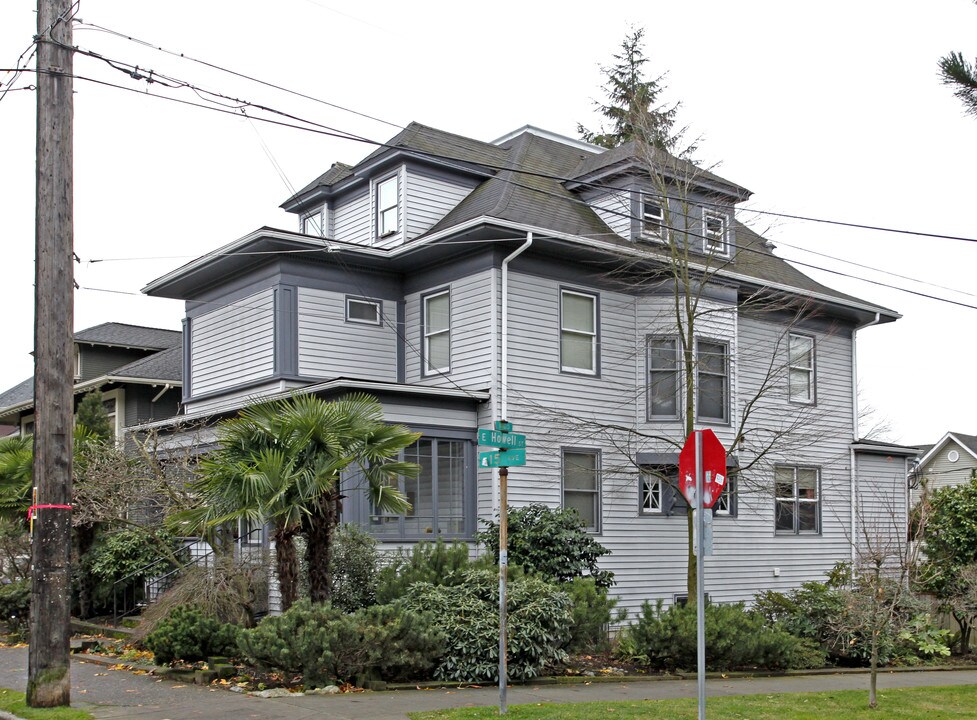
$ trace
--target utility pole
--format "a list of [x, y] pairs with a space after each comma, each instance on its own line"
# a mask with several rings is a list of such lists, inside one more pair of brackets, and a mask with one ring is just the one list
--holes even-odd
[[33, 476], [36, 489], [34, 534], [32, 541], [32, 578], [29, 662], [27, 701], [32, 708], [70, 705], [69, 643], [70, 627], [70, 558], [73, 407], [73, 171], [72, 24], [70, 0], [38, 0], [37, 66], [35, 322], [35, 370], [34, 381], [35, 420]]

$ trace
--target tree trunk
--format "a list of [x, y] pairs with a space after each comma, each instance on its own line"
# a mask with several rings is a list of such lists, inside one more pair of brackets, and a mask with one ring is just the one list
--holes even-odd
[[322, 496], [316, 503], [312, 513], [304, 519], [303, 528], [307, 543], [306, 554], [310, 599], [315, 603], [328, 602], [331, 598], [331, 541], [337, 518], [337, 498], [333, 492]]
[[695, 606], [697, 602], [697, 595], [698, 591], [697, 582], [697, 559], [694, 552], [694, 546], [693, 539], [694, 535], [693, 522], [693, 508], [689, 507], [687, 514], [687, 530], [689, 542], [687, 544], [688, 561], [687, 564], [687, 603], [691, 606]]
[[298, 560], [294, 542], [294, 531], [277, 525], [274, 531], [276, 563], [276, 570], [278, 578], [282, 612], [286, 611], [293, 605], [297, 598], [298, 568]]
[[[78, 603], [79, 615], [83, 620], [92, 616], [93, 608], [92, 609], [93, 600], [92, 596], [94, 583], [91, 573], [83, 570], [78, 574]], [[76, 528], [77, 555], [78, 567], [82, 569], [85, 556], [91, 549], [94, 543], [95, 535], [95, 524], [87, 523]]]
[[872, 635], [871, 648], [870, 671], [869, 707], [873, 709], [877, 708], [877, 680], [878, 658], [878, 631], [873, 630]]

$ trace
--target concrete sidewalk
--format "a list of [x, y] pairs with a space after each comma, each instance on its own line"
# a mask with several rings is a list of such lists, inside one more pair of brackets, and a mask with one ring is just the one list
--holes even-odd
[[[498, 706], [498, 687], [407, 690], [327, 696], [311, 696], [262, 699], [214, 688], [186, 685], [104, 666], [75, 655], [72, 661], [72, 705], [85, 709], [101, 719], [170, 720], [205, 718], [216, 720], [302, 720], [326, 717], [336, 720], [403, 720], [409, 712], [476, 706]], [[508, 690], [508, 704], [616, 701], [696, 697], [696, 680], [650, 680], [557, 685], [531, 684], [515, 686]], [[725, 695], [828, 691], [851, 689], [867, 690], [868, 674], [846, 672], [842, 673], [764, 678], [715, 679], [707, 681], [707, 695], [712, 697]], [[879, 675], [880, 690], [898, 687], [938, 686], [977, 684], [977, 669], [944, 671], [886, 672]], [[0, 649], [0, 686], [23, 691], [27, 678], [27, 648]]]

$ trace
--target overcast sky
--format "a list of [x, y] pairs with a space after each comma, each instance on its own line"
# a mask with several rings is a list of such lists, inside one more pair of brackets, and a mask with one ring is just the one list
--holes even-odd
[[[977, 57], [977, 6], [968, 0], [826, 0], [816, 4], [777, 2], [510, 2], [474, 3], [209, 0], [82, 0], [74, 40], [79, 47], [122, 62], [382, 142], [411, 120], [488, 142], [527, 123], [574, 137], [577, 123], [597, 125], [592, 103], [602, 81], [598, 65], [609, 61], [632, 23], [646, 28], [650, 70], [668, 73], [669, 98], [682, 101], [681, 121], [703, 136], [700, 157], [721, 175], [755, 192], [739, 217], [775, 242], [782, 257], [855, 276], [851, 278], [799, 266], [827, 285], [899, 311], [903, 319], [859, 333], [858, 368], [863, 397], [892, 423], [891, 441], [935, 442], [948, 430], [977, 434], [977, 384], [973, 379], [976, 310], [884, 288], [892, 285], [977, 306], [977, 243], [789, 220], [753, 211], [782, 213], [977, 239], [977, 123], [939, 81], [936, 62], [951, 49]], [[277, 205], [336, 161], [356, 162], [372, 149], [369, 145], [217, 113], [147, 96], [146, 91], [200, 103], [192, 90], [171, 91], [133, 79], [100, 60], [78, 56], [75, 75], [117, 84], [136, 92], [75, 80], [75, 249], [82, 262], [76, 266], [75, 328], [115, 321], [179, 329], [182, 303], [139, 296], [145, 283], [262, 225], [295, 229], [298, 223]], [[35, 93], [15, 90], [0, 101], [0, 216], [5, 294], [4, 345], [0, 360], [0, 389], [31, 376]], [[35, 0], [3, 0], [0, 12], [0, 68], [11, 68], [36, 31]], [[302, 99], [109, 34], [92, 24], [340, 106]], [[25, 73], [17, 87], [35, 82]]]

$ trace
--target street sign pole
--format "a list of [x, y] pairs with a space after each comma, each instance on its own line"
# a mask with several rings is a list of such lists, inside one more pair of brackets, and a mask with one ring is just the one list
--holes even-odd
[[507, 615], [507, 490], [508, 468], [503, 466], [499, 470], [500, 502], [499, 550], [499, 683], [499, 715], [507, 714], [507, 641], [506, 637]]
[[705, 720], [705, 626], [704, 591], [705, 525], [703, 516], [704, 510], [703, 498], [705, 485], [703, 474], [702, 449], [702, 431], [695, 431], [695, 455], [696, 519], [698, 542], [698, 546], [696, 554], [696, 584], [697, 588], [696, 599], [697, 623], [697, 677], [698, 699], [698, 720]]

